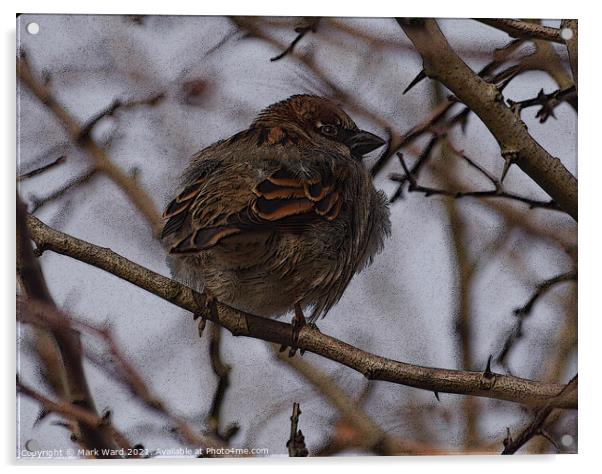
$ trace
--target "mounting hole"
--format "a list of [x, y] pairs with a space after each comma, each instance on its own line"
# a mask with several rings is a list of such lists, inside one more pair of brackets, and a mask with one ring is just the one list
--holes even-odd
[[33, 22], [28, 24], [27, 24], [26, 28], [28, 33], [33, 35], [37, 35], [39, 32], [40, 28], [38, 23]]
[[569, 28], [563, 28], [560, 33], [561, 38], [566, 41], [572, 39], [573, 35], [573, 31]]
[[567, 434], [566, 434], [562, 436], [561, 441], [562, 445], [566, 447], [569, 447], [573, 445], [574, 441], [573, 437], [571, 435]]

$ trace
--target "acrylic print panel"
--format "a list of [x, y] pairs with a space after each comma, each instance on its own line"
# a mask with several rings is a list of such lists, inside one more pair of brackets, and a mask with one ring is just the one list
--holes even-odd
[[56, 15], [24, 14], [17, 17], [18, 347], [17, 457], [22, 458], [158, 457], [162, 458], [513, 453], [575, 453], [577, 449], [577, 227], [576, 223], [577, 23], [571, 20], [516, 20]]

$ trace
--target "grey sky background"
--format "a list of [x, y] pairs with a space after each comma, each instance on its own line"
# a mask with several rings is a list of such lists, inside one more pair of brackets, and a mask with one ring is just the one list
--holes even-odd
[[[104, 120], [95, 130], [95, 139], [105, 144], [112, 160], [125, 171], [136, 170], [139, 182], [150, 194], [160, 210], [174, 194], [179, 175], [193, 153], [244, 128], [263, 107], [296, 93], [322, 93], [313, 75], [291, 58], [269, 62], [279, 52], [256, 39], [242, 37], [226, 17], [145, 17], [141, 25], [121, 16], [21, 15], [17, 21], [17, 44], [27, 52], [34, 70], [48, 72], [55, 97], [83, 123], [117, 99], [140, 99], [163, 91], [167, 98], [155, 107], [139, 107]], [[456, 296], [455, 259], [450, 250], [449, 223], [443, 199], [410, 193], [391, 206], [393, 233], [373, 265], [354, 279], [339, 304], [318, 325], [321, 331], [368, 351], [407, 363], [460, 369], [454, 323]], [[207, 337], [200, 340], [189, 314], [108, 274], [71, 259], [47, 252], [41, 259], [45, 276], [56, 303], [78, 319], [109, 324], [119, 345], [167, 406], [202, 428], [216, 382], [207, 357]], [[426, 79], [406, 95], [400, 93], [420, 70], [420, 59], [393, 19], [346, 19], [342, 21], [399, 46], [375, 50], [372, 44], [323, 28], [301, 40], [297, 50], [311, 55], [331, 80], [402, 133], [426, 117], [433, 106], [433, 83]], [[224, 334], [223, 357], [233, 368], [222, 421], [239, 423], [241, 431], [232, 441], [232, 446], [268, 448], [271, 455], [285, 455], [292, 401], [302, 402], [301, 426], [310, 450], [325, 441], [337, 412], [297, 374], [277, 360], [264, 342]], [[572, 259], [557, 246], [514, 231], [500, 252], [482, 259], [471, 295], [473, 335], [478, 365], [467, 369], [484, 370], [489, 354], [497, 354], [514, 321], [513, 310], [527, 300], [537, 282], [571, 269]], [[72, 235], [110, 249], [164, 275], [169, 275], [162, 248], [123, 194], [107, 178], [98, 177], [74, 193], [36, 213], [42, 221]], [[25, 202], [47, 195], [87, 169], [91, 162], [83, 152], [71, 146], [60, 124], [26, 90], [18, 89], [18, 173], [24, 173], [65, 154], [68, 161], [54, 170], [19, 186]], [[450, 449], [462, 446], [463, 422], [458, 409], [463, 397], [443, 394], [438, 403], [432, 393], [382, 382], [376, 384], [365, 409], [388, 433], [418, 438], [406, 420], [407, 413], [421, 413], [429, 429], [428, 440]], [[133, 441], [153, 450], [181, 446], [162, 419], [141, 406], [130, 393], [93, 365], [85, 366], [98, 408], [112, 410], [114, 423]], [[514, 375], [542, 380], [546, 361], [555, 348], [570, 288], [565, 284], [551, 291], [535, 308], [509, 361]], [[533, 137], [572, 172], [577, 174], [577, 116], [565, 102], [544, 125], [534, 118], [536, 107], [522, 113]], [[443, 33], [474, 70], [484, 66], [491, 51], [508, 43], [507, 35], [470, 20], [440, 20]], [[17, 450], [31, 438], [43, 449], [72, 447], [65, 430], [45, 420], [34, 426], [39, 409], [32, 401], [19, 397]], [[495, 141], [479, 120], [472, 114], [465, 133], [453, 132], [454, 144], [498, 177], [504, 164]], [[502, 224], [496, 213], [468, 198], [458, 204], [471, 232], [467, 253], [473, 257], [498, 238]], [[503, 440], [507, 427], [519, 426], [527, 413], [517, 405], [480, 399], [479, 438], [494, 442]], [[306, 352], [303, 359], [326, 371], [348, 394], [358, 396], [368, 382], [358, 373]], [[558, 88], [544, 72], [529, 72], [513, 81], [503, 95], [517, 101]], [[565, 214], [533, 209], [529, 215], [554, 233], [575, 233], [575, 224]], [[23, 380], [38, 384], [34, 360], [27, 350], [28, 330], [20, 327], [18, 369]], [[506, 189], [544, 200], [546, 195], [515, 166], [506, 179]], [[184, 101], [183, 83], [199, 79], [205, 82], [206, 90], [193, 105]], [[387, 176], [401, 169], [393, 160], [374, 183], [390, 196], [397, 187]], [[273, 30], [286, 44], [294, 38], [295, 19], [278, 19], [287, 26]], [[367, 118], [351, 114], [360, 127], [385, 136], [385, 131]], [[490, 185], [468, 168], [460, 168], [477, 190]], [[559, 381], [564, 383], [577, 371], [576, 353]], [[39, 35], [29, 35], [24, 27], [33, 20], [41, 25]], [[83, 340], [93, 350], [100, 348], [94, 340]], [[377, 153], [366, 160], [370, 167]]]

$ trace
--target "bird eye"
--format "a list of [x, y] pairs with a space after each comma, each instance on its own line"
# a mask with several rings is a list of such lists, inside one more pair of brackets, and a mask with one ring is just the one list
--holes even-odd
[[336, 136], [338, 133], [338, 128], [334, 125], [327, 124], [320, 127], [320, 131], [323, 135], [328, 136]]

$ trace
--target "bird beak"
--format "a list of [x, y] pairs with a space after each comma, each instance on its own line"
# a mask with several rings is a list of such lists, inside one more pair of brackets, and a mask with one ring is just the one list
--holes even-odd
[[352, 155], [362, 157], [366, 154], [382, 146], [386, 143], [383, 139], [367, 131], [361, 130], [352, 135], [345, 141], [346, 145], [350, 148]]

